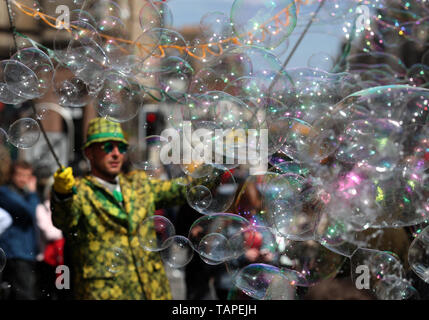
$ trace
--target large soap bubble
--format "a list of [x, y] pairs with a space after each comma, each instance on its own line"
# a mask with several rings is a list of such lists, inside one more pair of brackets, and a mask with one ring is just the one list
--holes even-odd
[[413, 241], [409, 249], [408, 254], [408, 261], [413, 271], [425, 282], [429, 283], [429, 228], [425, 228]]
[[150, 251], [159, 251], [163, 250], [171, 244], [166, 240], [175, 235], [175, 229], [173, 224], [166, 217], [155, 215], [145, 219], [139, 224], [138, 228], [138, 232], [140, 244], [145, 250]]
[[36, 144], [39, 139], [40, 135], [40, 129], [39, 125], [35, 119], [29, 118], [21, 118], [10, 125], [8, 132], [9, 142], [16, 147], [21, 149], [25, 149], [30, 148]]

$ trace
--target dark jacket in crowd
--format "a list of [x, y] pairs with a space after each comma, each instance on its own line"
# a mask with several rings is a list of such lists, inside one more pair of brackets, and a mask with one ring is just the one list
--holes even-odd
[[21, 259], [35, 261], [38, 253], [38, 246], [36, 226], [36, 207], [39, 202], [39, 196], [35, 193], [27, 193], [19, 190], [11, 186], [0, 186], [0, 206], [10, 213], [13, 220], [12, 224], [0, 237], [0, 246], [5, 252], [8, 259]]

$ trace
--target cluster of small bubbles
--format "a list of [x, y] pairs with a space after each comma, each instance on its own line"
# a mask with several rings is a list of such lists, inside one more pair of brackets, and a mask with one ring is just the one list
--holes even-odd
[[209, 214], [222, 212], [226, 212], [227, 210], [232, 204], [237, 187], [235, 179], [232, 173], [227, 169], [211, 167], [209, 172], [204, 176], [194, 180], [186, 186], [186, 196], [189, 205], [202, 214]]
[[211, 264], [217, 264], [238, 257], [242, 255], [249, 241], [246, 235], [250, 234], [250, 238], [253, 239], [253, 230], [249, 222], [244, 218], [234, 214], [222, 213], [207, 215], [200, 218], [195, 221], [190, 228], [188, 236], [194, 250], [198, 252], [203, 261], [207, 261]]

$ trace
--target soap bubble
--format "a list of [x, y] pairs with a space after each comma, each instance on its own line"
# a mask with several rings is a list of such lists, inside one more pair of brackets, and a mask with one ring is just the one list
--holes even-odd
[[300, 280], [297, 285], [304, 286], [312, 286], [323, 280], [334, 278], [340, 270], [346, 258], [327, 249], [317, 242], [312, 240], [304, 241], [296, 241], [284, 239], [283, 243], [279, 243], [280, 259], [283, 271], [290, 270], [295, 271], [301, 276], [296, 280]]
[[136, 116], [140, 108], [143, 104], [143, 97], [142, 92], [137, 84], [130, 81], [125, 77], [117, 73], [110, 73], [107, 75], [103, 86], [97, 95], [95, 107], [100, 116], [105, 117], [116, 122], [125, 122], [130, 120]]
[[297, 16], [295, 2], [288, 0], [278, 0], [267, 2], [265, 0], [253, 1], [251, 5], [244, 0], [235, 0], [231, 9], [231, 20], [235, 33], [244, 43], [257, 45], [269, 48], [274, 48], [281, 44], [293, 31], [297, 22]]
[[122, 16], [122, 12], [121, 8], [119, 4], [113, 1], [109, 0], [97, 0], [95, 1], [91, 1], [91, 2], [87, 7], [88, 12], [95, 16], [101, 16], [99, 17], [110, 16], [114, 16], [119, 18]]
[[131, 163], [137, 168], [144, 170], [149, 177], [156, 177], [159, 172], [163, 167], [164, 162], [166, 165], [168, 158], [168, 154], [165, 153], [169, 150], [164, 152], [169, 142], [168, 139], [161, 136], [154, 135], [150, 136], [146, 136], [143, 140], [139, 141], [137, 145], [131, 147], [128, 153]]
[[4, 103], [5, 104], [10, 104], [14, 105], [19, 104], [25, 101], [27, 99], [24, 97], [22, 97], [15, 93], [11, 90], [8, 87], [5, 81], [5, 69], [10, 62], [9, 61], [11, 60], [2, 60], [4, 61], [0, 61], [0, 102]]
[[140, 244], [145, 250], [150, 251], [160, 251], [166, 248], [169, 243], [170, 242], [166, 242], [167, 239], [175, 235], [175, 229], [173, 225], [170, 220], [162, 216], [154, 215], [143, 220], [138, 227], [138, 232]]
[[279, 234], [293, 240], [308, 240], [313, 239], [313, 235], [319, 216], [320, 205], [317, 196], [317, 189], [311, 186], [311, 182], [300, 176], [290, 173], [288, 173], [274, 178], [269, 181], [266, 187], [264, 200], [267, 207], [267, 218], [271, 226], [276, 229]]
[[[398, 279], [402, 279], [405, 273], [402, 265], [399, 259], [395, 255], [394, 253], [375, 250], [371, 249], [359, 248], [355, 252], [351, 258], [351, 274], [353, 282], [356, 283], [357, 279], [364, 268], [369, 274], [370, 278], [368, 279], [369, 283], [369, 288], [374, 291], [378, 287], [387, 285], [391, 278], [394, 277]], [[379, 284], [386, 281], [383, 285]], [[362, 270], [357, 268], [361, 266]]]
[[[222, 249], [221, 251], [217, 251], [216, 258], [212, 261], [219, 262], [216, 259], [222, 259], [222, 261], [232, 258], [237, 258], [245, 252], [248, 240], [246, 238], [246, 233], [250, 233], [250, 239], [252, 239], [252, 230], [250, 223], [244, 218], [238, 215], [227, 213], [216, 213], [201, 217], [194, 222], [190, 228], [188, 237], [195, 251], [196, 251], [204, 258], [208, 259], [210, 255], [215, 255], [209, 250], [218, 249]], [[205, 244], [203, 239], [208, 240], [212, 243], [218, 243], [222, 245], [211, 247]], [[223, 242], [223, 238], [227, 239], [228, 243]]]
[[[230, 171], [226, 169], [220, 169], [212, 167], [209, 173], [201, 178], [195, 179], [189, 184], [186, 187], [186, 191], [188, 199], [188, 203], [201, 213], [206, 214], [225, 212], [232, 205], [237, 187], [234, 177]], [[195, 189], [191, 188], [198, 187]]]
[[70, 70], [65, 68], [57, 67], [53, 81], [53, 85], [55, 92], [58, 97], [58, 102], [61, 106], [66, 107], [83, 107], [89, 104], [92, 98], [89, 94], [89, 90], [85, 82], [81, 79], [75, 76]]
[[[38, 80], [36, 74], [29, 68], [20, 62], [15, 60], [2, 60], [1, 63], [1, 68], [3, 75], [3, 80], [6, 85], [8, 90], [15, 95], [19, 96], [26, 99], [32, 99], [41, 95], [38, 89]], [[7, 95], [6, 97], [13, 100], [13, 96], [11, 97]]]
[[21, 149], [25, 149], [30, 148], [36, 144], [39, 139], [40, 135], [40, 129], [39, 125], [36, 120], [29, 118], [21, 118], [10, 125], [8, 132], [9, 142], [16, 147]]
[[[27, 48], [20, 50], [11, 57], [12, 60], [15, 60], [20, 62], [32, 70], [37, 78], [37, 87], [34, 89], [37, 89], [37, 97], [40, 97], [47, 93], [51, 86], [52, 79], [54, 75], [54, 68], [51, 59], [42, 51], [38, 49], [34, 48]], [[31, 91], [24, 94], [27, 94], [31, 97], [33, 94]]]
[[203, 211], [209, 207], [212, 201], [212, 196], [210, 190], [206, 187], [201, 185], [197, 185], [189, 189], [186, 196], [189, 205], [193, 208], [198, 211]]
[[219, 264], [230, 258], [232, 254], [230, 246], [227, 238], [223, 234], [217, 233], [211, 233], [204, 236], [201, 240], [198, 246], [198, 250], [196, 250], [199, 254], [202, 260], [208, 264], [213, 264], [211, 265]]
[[429, 283], [429, 229], [427, 226], [413, 241], [410, 246], [408, 253], [408, 261], [413, 271], [425, 282]]
[[222, 12], [209, 12], [202, 17], [200, 21], [200, 28], [208, 44], [217, 44], [212, 46], [209, 45], [209, 50], [216, 52], [219, 52], [220, 48], [227, 49], [229, 41], [233, 36], [233, 32], [232, 25], [228, 16], [227, 16]]
[[148, 0], [150, 1], [145, 1], [139, 12], [139, 19], [142, 30], [144, 32], [154, 28], [170, 28], [173, 23], [173, 17], [170, 9], [167, 4], [163, 1], [156, 1]]
[[141, 68], [143, 72], [158, 71], [160, 67], [159, 60], [165, 57], [174, 56], [185, 58], [187, 53], [180, 49], [186, 46], [186, 42], [181, 34], [173, 30], [162, 28], [153, 28], [141, 34], [134, 42], [138, 50], [137, 54], [144, 62]]
[[249, 296], [256, 299], [263, 300], [293, 300], [294, 298], [295, 290], [287, 276], [282, 273], [280, 269], [274, 266], [265, 264], [249, 264], [241, 270], [234, 279], [234, 284]]
[[158, 75], [158, 80], [161, 88], [167, 92], [187, 92], [191, 76], [192, 76], [193, 70], [189, 63], [182, 59], [178, 57], [169, 57], [162, 60], [162, 68]]
[[378, 283], [375, 289], [375, 294], [379, 300], [419, 300], [420, 298], [418, 293], [409, 280], [403, 279], [393, 276], [386, 276], [384, 280]]
[[164, 263], [173, 268], [181, 268], [185, 266], [192, 260], [194, 251], [188, 238], [183, 236], [177, 235], [168, 238], [164, 241], [163, 246], [164, 248], [161, 252], [161, 257]]
[[107, 249], [106, 256], [107, 269], [109, 273], [117, 274], [121, 272], [124, 272], [128, 266], [128, 259], [124, 250], [120, 248], [114, 248], [110, 249]]

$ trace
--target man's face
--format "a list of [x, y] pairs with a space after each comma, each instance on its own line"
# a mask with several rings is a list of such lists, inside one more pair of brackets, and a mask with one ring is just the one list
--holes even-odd
[[19, 167], [16, 167], [12, 176], [12, 182], [17, 188], [21, 189], [25, 189], [29, 182], [32, 177], [33, 173], [31, 169], [27, 169]]
[[120, 173], [124, 160], [126, 148], [126, 145], [120, 142], [112, 141], [107, 141], [109, 142], [95, 143], [88, 147], [85, 151], [86, 156], [90, 160], [92, 172], [95, 176], [97, 176], [105, 180], [112, 180]]

